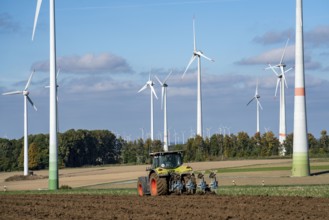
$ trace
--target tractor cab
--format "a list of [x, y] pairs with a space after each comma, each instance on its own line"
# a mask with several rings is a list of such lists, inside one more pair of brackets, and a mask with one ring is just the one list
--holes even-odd
[[152, 165], [151, 169], [155, 169], [160, 167], [163, 168], [170, 169], [174, 169], [181, 166], [183, 163], [183, 152], [181, 151], [174, 151], [176, 152], [170, 151], [172, 152], [161, 152], [151, 153], [150, 155], [152, 158]]

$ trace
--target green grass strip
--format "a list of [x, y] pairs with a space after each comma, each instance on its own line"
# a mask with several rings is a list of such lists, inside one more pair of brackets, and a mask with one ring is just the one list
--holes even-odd
[[121, 189], [86, 189], [78, 188], [76, 189], [69, 189], [49, 190], [37, 190], [31, 191], [33, 190], [25, 191], [14, 191], [0, 192], [0, 197], [1, 199], [1, 195], [12, 195], [31, 194], [40, 194], [38, 195], [47, 194], [58, 194], [85, 195], [110, 195], [114, 196], [127, 195], [137, 195], [137, 190], [133, 188]]
[[220, 186], [217, 191], [218, 195], [241, 196], [241, 195], [250, 196], [293, 196], [310, 197], [329, 198], [329, 185], [292, 185], [294, 186], [288, 185], [290, 186]]
[[[227, 173], [244, 172], [256, 172], [275, 171], [287, 171], [291, 170], [291, 166], [280, 166], [278, 167], [249, 167], [231, 168], [221, 168], [217, 169], [217, 173]], [[311, 170], [312, 172], [320, 170], [328, 170], [329, 172], [329, 165], [320, 165], [316, 166], [311, 166]], [[209, 171], [205, 172], [207, 173], [211, 172]]]

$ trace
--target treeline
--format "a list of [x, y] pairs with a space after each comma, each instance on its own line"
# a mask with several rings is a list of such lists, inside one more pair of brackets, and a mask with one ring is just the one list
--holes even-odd
[[[107, 130], [72, 130], [74, 129], [58, 134], [58, 161], [59, 167], [78, 167], [92, 165], [115, 164], [140, 164], [149, 163], [149, 152], [162, 151], [162, 142], [158, 140], [151, 141], [150, 139], [144, 140], [140, 139], [133, 141], [126, 141]], [[261, 158], [278, 156], [284, 146], [286, 152], [286, 156], [291, 156], [293, 147], [293, 134], [288, 134], [284, 144], [281, 146], [278, 139], [271, 131], [263, 134], [257, 133], [251, 137], [245, 132], [238, 133], [229, 135], [215, 134], [208, 138], [203, 138], [199, 136], [188, 139], [186, 143], [182, 144], [173, 145], [168, 148], [171, 150], [184, 150], [185, 154], [184, 161], [224, 160], [236, 158]], [[0, 171], [8, 171], [21, 170], [23, 167], [23, 160], [24, 156], [23, 147], [23, 138], [16, 140], [0, 139]], [[36, 135], [29, 135], [29, 169], [32, 170], [44, 169], [48, 167], [49, 141], [49, 136], [44, 134], [38, 134]], [[312, 134], [308, 134], [309, 146], [309, 151], [311, 156], [324, 156], [329, 154], [329, 137], [326, 130], [322, 130], [320, 138], [316, 139]]]
[[[114, 164], [121, 162], [120, 157], [122, 148], [125, 143], [121, 138], [117, 138], [114, 134], [106, 130], [95, 130], [91, 131], [85, 130], [72, 130], [74, 129], [58, 134], [58, 163], [59, 167], [79, 167], [87, 165]], [[16, 140], [0, 139], [0, 171], [9, 171], [21, 169], [23, 168], [24, 156], [24, 139], [23, 138]], [[34, 170], [48, 168], [49, 148], [49, 135], [42, 134], [28, 135], [29, 143], [29, 169]]]

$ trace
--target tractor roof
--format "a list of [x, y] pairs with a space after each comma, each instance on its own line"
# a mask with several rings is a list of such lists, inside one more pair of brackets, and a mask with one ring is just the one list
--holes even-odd
[[169, 151], [165, 152], [153, 152], [148, 155], [152, 156], [167, 155], [170, 154], [183, 154], [184, 151]]

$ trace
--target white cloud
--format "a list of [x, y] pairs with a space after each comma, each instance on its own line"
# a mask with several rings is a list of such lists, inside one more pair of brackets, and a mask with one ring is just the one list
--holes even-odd
[[[242, 65], [264, 65], [269, 63], [273, 65], [274, 65], [280, 62], [284, 48], [278, 48], [263, 53], [259, 55], [253, 57], [245, 58], [235, 63]], [[294, 61], [295, 52], [295, 48], [294, 45], [293, 45], [286, 47], [286, 51], [284, 59], [285, 63], [290, 63]]]
[[[304, 31], [305, 46], [306, 45], [311, 45], [316, 47], [325, 46], [329, 46], [329, 26], [318, 26], [313, 29], [308, 31]], [[294, 40], [295, 36], [295, 30], [291, 28], [290, 29], [284, 30], [280, 32], [281, 31], [271, 31], [265, 32], [262, 36], [258, 36], [254, 37], [253, 42], [258, 43], [265, 45], [280, 43], [285, 42], [288, 37], [293, 40]]]
[[288, 38], [294, 38], [294, 30], [292, 29], [288, 29], [280, 32], [274, 31], [270, 31], [265, 33], [261, 36], [256, 36], [253, 40], [253, 42], [264, 44], [264, 45], [273, 44], [285, 42], [287, 39]]
[[[103, 53], [98, 55], [90, 54], [86, 54], [82, 56], [69, 56], [59, 57], [57, 60], [57, 64], [61, 71], [62, 72], [70, 73], [87, 74], [92, 74], [115, 73], [131, 73], [133, 72], [131, 68], [125, 59], [121, 57], [108, 53]], [[45, 72], [49, 71], [49, 61], [41, 61], [33, 64], [32, 69], [39, 71]]]

